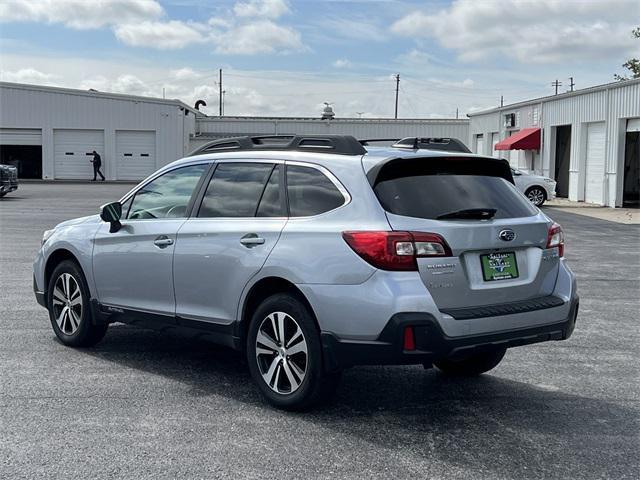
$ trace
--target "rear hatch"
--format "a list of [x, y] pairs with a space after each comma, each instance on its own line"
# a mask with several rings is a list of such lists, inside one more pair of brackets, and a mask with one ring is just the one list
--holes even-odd
[[514, 187], [508, 164], [504, 160], [476, 157], [415, 157], [401, 158], [385, 162], [368, 172], [368, 177], [394, 231], [433, 233], [440, 235], [449, 246], [452, 255], [444, 257], [416, 258], [420, 276], [440, 309], [471, 307], [512, 302], [550, 295], [554, 288], [558, 272], [559, 258], [556, 250], [547, 248], [548, 232], [551, 222]]

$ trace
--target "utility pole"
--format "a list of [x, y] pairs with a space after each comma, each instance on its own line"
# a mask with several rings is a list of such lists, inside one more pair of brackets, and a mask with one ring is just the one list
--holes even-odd
[[501, 95], [500, 102], [500, 107], [503, 107], [504, 105], [504, 99], [503, 95]]
[[364, 112], [355, 112], [358, 116], [358, 118], [362, 118], [363, 113], [366, 113]]
[[398, 99], [399, 89], [400, 75], [396, 73], [395, 77], [396, 81], [395, 101], [395, 114], [394, 118], [397, 119], [398, 117]]
[[569, 77], [570, 79], [570, 92], [573, 92], [574, 90], [575, 82], [574, 84], [573, 77]]
[[456, 112], [455, 117], [457, 120], [459, 117], [459, 110], [460, 109], [456, 108]]
[[222, 69], [219, 69], [219, 116], [222, 117], [223, 115], [223, 102], [222, 73]]
[[163, 99], [165, 99], [165, 88], [164, 86], [162, 90], [163, 94]]
[[555, 87], [555, 95], [559, 94], [558, 93], [558, 87], [562, 85], [562, 82], [560, 82], [556, 79], [555, 81], [550, 84]]

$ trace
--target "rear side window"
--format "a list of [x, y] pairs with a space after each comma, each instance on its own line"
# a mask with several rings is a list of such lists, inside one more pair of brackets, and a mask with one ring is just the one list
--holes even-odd
[[[478, 174], [469, 170], [457, 173], [451, 168], [438, 168], [433, 165], [428, 166], [404, 164], [400, 166], [391, 166], [391, 171], [381, 171], [377, 181], [374, 185], [374, 192], [385, 210], [398, 215], [429, 219], [434, 219], [453, 212], [471, 209], [496, 209], [494, 218], [514, 218], [534, 215], [537, 211], [526, 198], [521, 195], [510, 182], [501, 177]], [[429, 158], [422, 161], [429, 162]]]
[[273, 164], [257, 163], [221, 163], [217, 167], [207, 189], [198, 213], [198, 217], [254, 217], [260, 200], [273, 168]]
[[317, 215], [334, 209], [344, 204], [345, 200], [343, 195], [331, 181], [320, 171], [312, 167], [294, 166], [287, 166], [287, 188], [290, 217], [297, 217]]

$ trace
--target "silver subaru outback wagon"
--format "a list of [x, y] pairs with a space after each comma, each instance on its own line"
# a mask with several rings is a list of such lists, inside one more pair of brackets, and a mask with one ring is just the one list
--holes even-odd
[[565, 261], [563, 231], [515, 189], [509, 166], [504, 160], [463, 153], [404, 149], [365, 149], [355, 138], [342, 136], [288, 136], [282, 137], [243, 137], [216, 141], [156, 172], [116, 202], [103, 206], [100, 214], [64, 222], [46, 232], [34, 265], [34, 289], [38, 302], [48, 309], [52, 328], [62, 344], [79, 347], [91, 346], [103, 338], [110, 323], [121, 322], [181, 329], [244, 352], [254, 381], [269, 402], [284, 409], [305, 409], [325, 399], [334, 391], [342, 369], [363, 364], [417, 364], [453, 375], [477, 375], [496, 367], [508, 348], [571, 336], [579, 307], [575, 278]]

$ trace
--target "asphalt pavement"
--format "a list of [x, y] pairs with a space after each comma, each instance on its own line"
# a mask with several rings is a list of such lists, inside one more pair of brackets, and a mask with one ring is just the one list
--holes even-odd
[[547, 208], [545, 212], [564, 226], [567, 238], [566, 257], [578, 277], [581, 308], [575, 333], [570, 340], [511, 349], [496, 370], [476, 379], [453, 380], [421, 367], [361, 367], [348, 370], [332, 404], [309, 413], [295, 414], [274, 410], [261, 400], [238, 353], [213, 345], [119, 324], [111, 326], [104, 340], [92, 349], [67, 349], [54, 338], [46, 311], [34, 302], [31, 263], [45, 230], [65, 219], [96, 213], [99, 205], [118, 198], [132, 185], [30, 183], [0, 201], [0, 479], [73, 478], [398, 478], [637, 479], [640, 475], [640, 281], [640, 226], [609, 222]]

